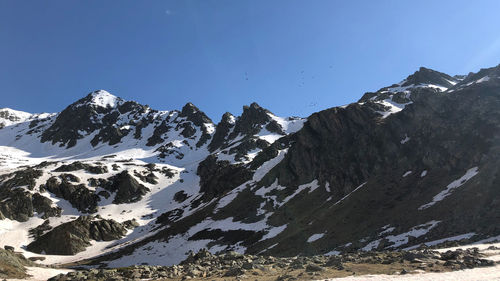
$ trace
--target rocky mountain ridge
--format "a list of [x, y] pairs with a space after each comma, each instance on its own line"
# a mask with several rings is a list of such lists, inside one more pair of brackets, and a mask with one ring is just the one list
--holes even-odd
[[[185, 259], [189, 252], [206, 248], [212, 253], [232, 251], [249, 254], [282, 256], [332, 254], [355, 250], [393, 250], [432, 244], [442, 240], [483, 240], [500, 235], [498, 224], [500, 217], [500, 65], [463, 77], [452, 76], [423, 67], [401, 82], [364, 95], [358, 102], [317, 112], [306, 118], [280, 118], [255, 103], [244, 107], [241, 117], [226, 112], [217, 125], [192, 103], [186, 104], [181, 110], [159, 111], [132, 101], [126, 101], [101, 90], [93, 92], [56, 114], [28, 114], [0, 113], [0, 119], [9, 121], [0, 131], [0, 164], [0, 236], [2, 243], [14, 246], [28, 256], [42, 258], [46, 264], [80, 262], [88, 265], [127, 266], [142, 263], [153, 265], [173, 265]], [[53, 241], [70, 237], [65, 252]]]

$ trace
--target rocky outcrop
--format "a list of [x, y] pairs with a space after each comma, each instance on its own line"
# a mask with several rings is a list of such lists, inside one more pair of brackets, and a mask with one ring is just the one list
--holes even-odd
[[364, 94], [362, 98], [358, 101], [363, 103], [367, 102], [371, 102], [369, 105], [376, 110], [374, 106], [382, 107], [382, 111], [386, 111], [380, 103], [371, 103], [374, 101], [390, 100], [400, 104], [405, 104], [413, 101], [413, 92], [417, 92], [423, 89], [424, 91], [428, 92], [439, 93], [445, 90], [455, 87], [456, 83], [460, 84], [461, 79], [433, 70], [422, 67], [417, 71], [401, 82], [387, 87], [382, 88], [376, 92], [369, 92]]
[[[460, 89], [464, 87], [471, 86], [475, 87], [477, 83], [474, 83], [482, 78], [487, 77], [489, 77], [485, 79], [492, 79], [500, 77], [500, 64], [495, 67], [479, 69], [481, 70], [476, 73], [469, 73], [469, 75], [465, 76], [461, 82], [456, 84], [454, 88], [452, 89]], [[486, 81], [489, 82], [491, 81]]]
[[94, 146], [98, 145], [100, 143], [106, 143], [110, 145], [114, 145], [120, 142], [123, 137], [128, 135], [128, 133], [132, 130], [128, 129], [122, 129], [110, 126], [109, 126], [100, 130], [98, 134], [92, 139], [90, 143]]
[[103, 187], [108, 190], [112, 192], [117, 192], [113, 201], [114, 204], [130, 203], [139, 201], [150, 189], [141, 184], [126, 171], [124, 171], [110, 178], [107, 184]]
[[217, 156], [211, 155], [199, 164], [197, 169], [197, 173], [200, 177], [200, 191], [203, 195], [204, 200], [207, 201], [215, 197], [221, 196], [226, 192], [231, 190], [249, 180], [253, 173], [248, 168], [241, 164], [232, 165], [227, 161], [217, 161]]
[[385, 165], [385, 159], [391, 158], [396, 152], [397, 146], [390, 143], [374, 142], [377, 134], [377, 125], [376, 114], [370, 109], [354, 103], [346, 108], [333, 108], [311, 115], [301, 130], [290, 138], [294, 144], [289, 150], [284, 160], [263, 179], [262, 184], [269, 185], [277, 178], [280, 185], [292, 187], [311, 182], [315, 179], [319, 179], [322, 184], [328, 182], [332, 185], [342, 187], [339, 191], [346, 194], [363, 182], [376, 169]]
[[64, 164], [60, 166], [53, 171], [58, 172], [69, 172], [73, 171], [84, 170], [90, 173], [95, 174], [100, 174], [107, 173], [109, 169], [105, 166], [86, 164], [88, 163], [83, 163], [79, 161], [76, 161], [70, 164]]
[[97, 209], [98, 202], [101, 200], [97, 194], [95, 194], [95, 191], [88, 189], [85, 184], [79, 184], [77, 185], [70, 183], [66, 177], [54, 177], [49, 178], [45, 184], [46, 185], [41, 186], [41, 189], [45, 189], [52, 193], [56, 196], [64, 199], [70, 202], [73, 207], [84, 213], [95, 213]]
[[149, 138], [148, 139], [147, 146], [154, 146], [163, 142], [164, 141], [162, 137], [162, 135], [168, 132], [172, 127], [169, 125], [168, 125], [166, 121], [162, 121], [160, 125], [156, 127], [154, 131], [152, 136]]
[[26, 266], [32, 266], [35, 264], [19, 253], [17, 253], [10, 249], [9, 246], [4, 247], [9, 249], [0, 249], [0, 278], [13, 279], [24, 279], [30, 276], [26, 273]]
[[29, 167], [22, 170], [17, 171], [13, 173], [1, 176], [0, 181], [4, 181], [1, 184], [2, 187], [11, 189], [12, 188], [25, 186], [32, 191], [36, 183], [36, 179], [42, 176], [42, 172], [43, 171]]
[[33, 188], [35, 184], [35, 178], [31, 178], [34, 170], [36, 175], [41, 175], [40, 171], [29, 169], [15, 173], [14, 177], [6, 181], [0, 188], [0, 215], [0, 219], [6, 218], [23, 222], [28, 220], [36, 212], [44, 218], [60, 216], [62, 210], [58, 207], [48, 198], [43, 196], [39, 192], [32, 193], [20, 188], [13, 188], [13, 186], [26, 186]]
[[407, 77], [404, 82], [401, 86], [403, 87], [413, 85], [430, 84], [435, 85], [442, 86], [446, 88], [450, 88], [459, 81], [457, 79], [447, 74], [430, 69], [424, 67], [420, 67], [420, 69], [413, 74]]
[[29, 230], [29, 234], [36, 240], [37, 239], [41, 236], [48, 231], [49, 231], [53, 228], [52, 227], [49, 220], [45, 220], [43, 223]]
[[134, 171], [134, 176], [138, 178], [142, 181], [146, 183], [152, 184], [156, 184], [158, 183], [157, 179], [159, 178], [153, 173], [155, 172], [149, 171], [139, 172], [135, 170]]
[[[275, 122], [269, 115], [270, 111], [263, 108], [254, 102], [249, 106], [244, 106], [242, 115], [236, 121], [234, 130], [229, 136], [230, 140], [234, 138], [239, 134], [244, 135], [254, 135], [260, 131], [260, 126], [266, 125], [269, 122]], [[275, 125], [271, 127], [276, 127]]]
[[[189, 121], [196, 126], [200, 128], [202, 133], [199, 140], [196, 144], [196, 147], [200, 147], [206, 143], [210, 139], [211, 135], [208, 130], [207, 125], [211, 125], [213, 124], [212, 120], [201, 111], [195, 106], [191, 103], [187, 103], [182, 109], [181, 114], [180, 112], [179, 117], [185, 117], [187, 121]], [[193, 136], [196, 130], [189, 123], [185, 122], [181, 122], [178, 126], [183, 128], [181, 135], [187, 138]]]
[[26, 221], [33, 216], [33, 210], [32, 197], [30, 193], [21, 189], [16, 189], [12, 190], [4, 188], [0, 188], [0, 201], [2, 202], [0, 205], [0, 210], [1, 216], [12, 220], [16, 220], [22, 222]]
[[232, 128], [234, 127], [234, 124], [236, 119], [231, 113], [227, 112], [223, 114], [223, 115], [220, 122], [217, 124], [215, 132], [209, 145], [208, 146], [209, 151], [213, 152], [214, 151], [218, 148], [222, 147], [222, 146], [226, 140], [230, 133]]
[[27, 246], [27, 250], [37, 253], [42, 253], [57, 255], [73, 255], [84, 250], [89, 246], [91, 240], [100, 241], [109, 241], [118, 239], [124, 236], [127, 231], [123, 225], [113, 220], [99, 219], [95, 219], [91, 216], [82, 216], [77, 219], [70, 222], [64, 223], [56, 227], [39, 237]]
[[[212, 152], [220, 148], [224, 154], [234, 154], [234, 160], [239, 161], [250, 160], [247, 156], [248, 152], [257, 149], [264, 149], [270, 145], [268, 142], [255, 136], [257, 134], [264, 129], [270, 132], [283, 135], [285, 134], [280, 124], [270, 116], [271, 112], [263, 108], [256, 103], [253, 103], [249, 106], [244, 106], [242, 115], [236, 118], [229, 113], [225, 113], [217, 126], [211, 142], [208, 147]], [[230, 147], [231, 149], [223, 150]]]
[[41, 218], [45, 219], [51, 217], [57, 217], [61, 216], [62, 210], [62, 209], [55, 204], [52, 200], [46, 197], [39, 194], [40, 193], [36, 193], [32, 195], [32, 202], [34, 211], [41, 215]]

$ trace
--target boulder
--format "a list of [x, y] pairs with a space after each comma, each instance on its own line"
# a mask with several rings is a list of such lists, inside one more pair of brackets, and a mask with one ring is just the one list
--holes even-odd
[[116, 195], [113, 201], [114, 204], [130, 203], [139, 201], [150, 189], [141, 184], [126, 171], [124, 171], [110, 178], [108, 183], [103, 187], [112, 192], [116, 192]]
[[41, 236], [27, 246], [27, 250], [37, 253], [42, 253], [60, 255], [73, 255], [79, 252], [84, 251], [86, 247], [90, 246], [90, 240], [103, 241], [109, 241], [118, 239], [124, 236], [127, 231], [123, 225], [113, 220], [94, 220], [92, 216], [80, 216], [78, 219], [59, 225]]

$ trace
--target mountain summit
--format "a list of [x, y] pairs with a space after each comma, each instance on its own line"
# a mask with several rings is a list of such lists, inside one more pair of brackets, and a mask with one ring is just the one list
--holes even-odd
[[104, 90], [98, 90], [91, 93], [84, 99], [88, 104], [100, 107], [108, 108], [109, 107], [114, 108], [119, 104], [124, 101], [123, 100], [115, 96]]

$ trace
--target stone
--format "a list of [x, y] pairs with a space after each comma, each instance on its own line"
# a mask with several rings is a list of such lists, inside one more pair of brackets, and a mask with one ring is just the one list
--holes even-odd
[[320, 266], [313, 263], [309, 264], [305, 267], [306, 272], [311, 272], [324, 271], [324, 268]]

